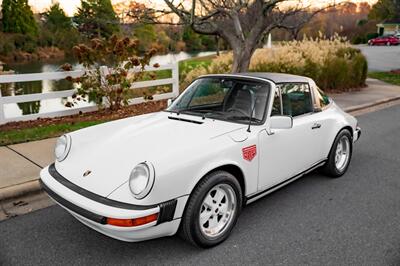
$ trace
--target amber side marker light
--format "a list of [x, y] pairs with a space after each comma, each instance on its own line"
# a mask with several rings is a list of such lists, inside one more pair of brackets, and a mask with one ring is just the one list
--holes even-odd
[[158, 220], [158, 213], [147, 216], [131, 219], [121, 219], [111, 218], [107, 218], [107, 224], [115, 226], [124, 227], [132, 227], [139, 226], [150, 223]]

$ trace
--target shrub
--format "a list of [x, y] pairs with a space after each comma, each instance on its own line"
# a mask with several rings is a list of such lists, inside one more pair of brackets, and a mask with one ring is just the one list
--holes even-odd
[[351, 43], [357, 45], [360, 44], [366, 44], [368, 41], [366, 36], [364, 35], [358, 35], [354, 37], [351, 42], [353, 42]]
[[[156, 51], [152, 49], [147, 52], [142, 56], [139, 56], [138, 46], [140, 42], [127, 38], [120, 38], [114, 35], [109, 40], [95, 38], [91, 40], [90, 45], [80, 44], [74, 47], [74, 54], [78, 60], [86, 69], [85, 74], [81, 77], [76, 78], [68, 77], [67, 79], [78, 85], [77, 94], [72, 96], [73, 100], [66, 103], [66, 106], [71, 107], [80, 100], [86, 100], [87, 97], [101, 107], [107, 105], [110, 109], [115, 110], [120, 109], [123, 105], [127, 105], [130, 98], [129, 93], [132, 83], [137, 81], [143, 76], [145, 69], [149, 64], [151, 57], [155, 55]], [[62, 67], [66, 72], [72, 69], [71, 65], [66, 64]], [[107, 66], [109, 70], [102, 68], [103, 65]], [[136, 70], [132, 73], [129, 73], [130, 70]], [[153, 66], [158, 68], [158, 63]]]
[[[270, 72], [287, 73], [305, 76], [312, 78], [322, 89], [332, 91], [343, 91], [364, 86], [367, 74], [367, 62], [360, 50], [352, 48], [349, 42], [336, 35], [333, 39], [327, 39], [322, 37], [315, 39], [306, 39], [302, 41], [294, 41], [281, 43], [272, 49], [258, 49], [253, 56], [251, 61], [250, 68], [250, 72]], [[182, 85], [188, 85], [196, 76], [211, 73], [229, 73], [232, 65], [232, 53], [227, 53], [214, 60], [210, 66], [194, 70], [186, 74]]]
[[379, 34], [375, 32], [373, 33], [368, 33], [367, 36], [367, 40], [373, 39], [378, 37], [379, 35]]

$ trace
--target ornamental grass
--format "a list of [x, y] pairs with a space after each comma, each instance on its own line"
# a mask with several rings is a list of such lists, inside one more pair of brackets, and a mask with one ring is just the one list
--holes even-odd
[[[271, 72], [295, 74], [312, 78], [320, 88], [326, 91], [336, 92], [347, 91], [364, 87], [367, 76], [368, 66], [366, 58], [362, 54], [360, 50], [353, 48], [345, 38], [336, 35], [329, 39], [322, 36], [314, 39], [310, 38], [305, 38], [301, 41], [282, 42], [276, 45], [271, 49], [257, 49], [252, 58], [250, 65], [250, 72]], [[210, 66], [196, 68], [188, 72], [183, 79], [183, 88], [200, 75], [215, 73], [214, 74], [230, 73], [233, 60], [232, 53], [226, 53], [214, 59]]]

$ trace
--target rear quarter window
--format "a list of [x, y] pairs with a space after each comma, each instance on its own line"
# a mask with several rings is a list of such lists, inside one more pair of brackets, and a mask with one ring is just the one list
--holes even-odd
[[330, 104], [330, 99], [320, 88], [316, 87], [315, 88], [315, 99], [317, 107], [323, 109], [328, 105]]

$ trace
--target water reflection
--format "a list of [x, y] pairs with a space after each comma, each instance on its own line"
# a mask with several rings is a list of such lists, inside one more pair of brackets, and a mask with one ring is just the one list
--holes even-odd
[[[42, 92], [42, 82], [40, 81], [35, 81], [33, 82], [15, 83], [14, 88], [15, 95], [29, 94], [40, 93]], [[22, 111], [22, 115], [33, 114], [39, 113], [40, 107], [40, 101], [32, 101], [34, 102], [29, 102], [19, 103], [17, 104], [21, 111]]]
[[[66, 80], [44, 80], [42, 81], [21, 82], [9, 84], [2, 84], [2, 95], [6, 96], [23, 95], [28, 94], [45, 93], [55, 91], [60, 91], [73, 89], [74, 85], [70, 82]], [[5, 116], [8, 118], [31, 114], [45, 113], [47, 112], [65, 110], [66, 108], [64, 105], [67, 99], [49, 99], [51, 100], [46, 100], [4, 105]], [[8, 68], [13, 70], [18, 74], [51, 72], [60, 71], [59, 67], [68, 60], [64, 60], [62, 61], [55, 61], [51, 63], [35, 62], [31, 62], [27, 64], [19, 64], [9, 65]], [[79, 65], [75, 64], [75, 67], [79, 69]]]
[[[8, 84], [0, 84], [1, 92], [3, 96], [9, 96], [29, 94], [40, 93], [45, 93], [55, 91], [60, 91], [73, 89], [74, 85], [72, 83], [65, 80], [42, 80], [44, 81], [23, 82]], [[9, 118], [25, 115], [52, 112], [54, 111], [69, 110], [70, 108], [65, 107], [66, 98], [62, 99], [53, 99], [38, 101], [4, 105], [4, 112], [6, 117]], [[83, 68], [71, 59], [67, 59], [60, 61], [55, 61], [51, 63], [35, 62], [31, 62], [27, 64], [13, 64], [5, 67], [13, 70], [19, 74], [32, 73], [53, 72], [60, 70], [60, 66], [66, 62], [72, 63], [74, 69]], [[183, 52], [175, 54], [170, 54], [152, 57], [151, 64], [156, 63], [163, 65], [195, 57], [207, 56], [216, 53], [212, 52], [189, 53]], [[92, 106], [94, 103], [80, 102], [76, 107]]]

